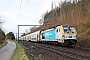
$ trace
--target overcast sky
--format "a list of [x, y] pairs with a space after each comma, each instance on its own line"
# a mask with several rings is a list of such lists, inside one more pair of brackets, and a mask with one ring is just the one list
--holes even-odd
[[[52, 1], [53, 1], [55, 5], [56, 3], [57, 5], [58, 1], [63, 1], [65, 0], [0, 0], [0, 16], [1, 18], [0, 19], [6, 23], [3, 24], [3, 28], [5, 32], [6, 33], [7, 33], [11, 31], [15, 33], [16, 35], [17, 31], [17, 26], [20, 25], [33, 25], [38, 24], [38, 22], [43, 14], [44, 13], [48, 10], [52, 9], [51, 8]], [[21, 27], [20, 30], [21, 33], [26, 31], [24, 30], [28, 28], [24, 27]], [[30, 28], [29, 26], [28, 29]], [[21, 5], [21, 9], [20, 7]]]

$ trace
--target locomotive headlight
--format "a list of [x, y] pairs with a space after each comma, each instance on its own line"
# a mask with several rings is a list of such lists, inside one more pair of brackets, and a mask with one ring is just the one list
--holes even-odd
[[62, 37], [63, 38], [65, 38], [64, 34]]
[[74, 35], [73, 38], [76, 38], [76, 35]]

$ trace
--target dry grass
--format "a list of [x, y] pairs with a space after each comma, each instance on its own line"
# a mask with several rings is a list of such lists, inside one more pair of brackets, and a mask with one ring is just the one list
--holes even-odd
[[29, 60], [29, 59], [26, 54], [23, 48], [16, 42], [16, 49], [14, 54], [10, 60]]

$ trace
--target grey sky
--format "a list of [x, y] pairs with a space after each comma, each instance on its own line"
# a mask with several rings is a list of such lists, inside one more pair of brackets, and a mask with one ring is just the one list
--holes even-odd
[[[20, 8], [21, 0], [0, 0], [0, 15], [1, 19], [6, 23], [3, 24], [3, 28], [6, 33], [10, 32], [11, 31], [15, 33], [17, 33], [17, 25], [20, 24], [30, 24], [28, 25], [34, 24], [38, 24], [39, 19], [41, 18], [42, 14], [46, 12], [46, 11], [51, 9], [51, 5], [52, 1], [57, 4], [58, 1], [62, 1], [60, 0], [22, 0], [21, 11]], [[21, 27], [20, 31], [22, 32], [26, 31], [24, 30], [28, 28], [29, 30], [29, 27], [28, 27]], [[28, 5], [27, 7], [27, 3], [28, 1]], [[19, 14], [20, 11], [20, 16]], [[63, 1], [65, 0], [61, 0]]]

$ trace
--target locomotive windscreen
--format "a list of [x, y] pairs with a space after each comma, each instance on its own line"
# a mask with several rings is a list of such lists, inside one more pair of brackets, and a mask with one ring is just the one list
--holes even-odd
[[71, 26], [67, 25], [68, 26], [63, 26], [64, 30], [64, 32], [76, 32], [75, 28], [73, 27], [75, 26]]

